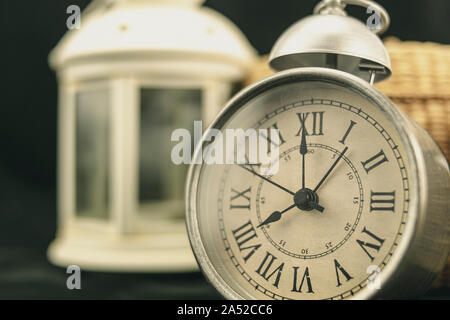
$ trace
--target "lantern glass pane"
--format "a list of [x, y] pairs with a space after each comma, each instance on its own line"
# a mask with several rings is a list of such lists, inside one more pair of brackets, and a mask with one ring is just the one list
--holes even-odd
[[140, 214], [162, 215], [166, 218], [171, 215], [175, 217], [183, 217], [184, 207], [184, 189], [188, 166], [184, 164], [176, 165], [171, 161], [171, 149], [176, 144], [171, 142], [171, 134], [176, 129], [183, 128], [189, 130], [191, 134], [191, 155], [193, 150], [193, 125], [195, 120], [201, 120], [202, 91], [198, 89], [145, 88], [141, 88], [140, 121], [140, 145], [139, 168], [139, 192]]
[[109, 95], [107, 90], [100, 90], [98, 91], [92, 91], [78, 92], [76, 96], [76, 212], [77, 216], [97, 218], [104, 219], [108, 218], [109, 212], [108, 208], [109, 198], [109, 161], [108, 157], [109, 147]]

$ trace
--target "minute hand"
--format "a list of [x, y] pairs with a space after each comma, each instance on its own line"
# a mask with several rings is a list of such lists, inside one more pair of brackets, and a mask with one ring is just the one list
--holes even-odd
[[324, 176], [320, 181], [313, 191], [316, 192], [320, 187], [332, 171], [341, 159], [348, 149], [348, 147], [344, 147], [346, 148], [344, 149], [336, 160]]
[[299, 151], [302, 157], [302, 189], [305, 189], [305, 155], [306, 155], [308, 151], [306, 141], [306, 133], [304, 125], [304, 121], [303, 124], [301, 139], [301, 143], [300, 146]]

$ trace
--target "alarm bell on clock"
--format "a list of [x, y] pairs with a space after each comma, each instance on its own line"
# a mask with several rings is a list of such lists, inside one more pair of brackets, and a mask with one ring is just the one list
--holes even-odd
[[347, 72], [372, 83], [386, 79], [391, 75], [391, 64], [389, 54], [379, 37], [360, 21], [347, 15], [344, 9], [347, 4], [356, 4], [366, 6], [374, 11], [374, 15], [380, 17], [375, 26], [375, 30], [379, 35], [388, 29], [390, 22], [389, 14], [381, 7], [371, 1], [357, 0], [344, 1], [336, 0], [327, 0], [319, 3], [314, 10], [314, 15], [302, 19], [289, 28], [277, 41], [270, 55], [270, 65], [276, 70], [280, 71], [293, 68], [304, 67], [319, 67], [335, 69]]
[[[391, 73], [390, 57], [376, 33], [383, 33], [391, 22], [385, 9], [370, 0], [324, 0], [317, 5], [312, 16], [302, 19], [287, 30], [276, 43], [270, 55], [270, 65], [278, 72], [246, 88], [231, 99], [210, 127], [224, 132], [229, 129], [278, 129], [279, 169], [274, 174], [264, 175], [254, 163], [218, 164], [192, 164], [187, 181], [186, 210], [189, 239], [199, 265], [210, 281], [224, 297], [231, 299], [353, 299], [418, 297], [428, 289], [446, 263], [450, 246], [448, 210], [449, 206], [450, 182], [449, 166], [439, 147], [427, 132], [398, 109], [389, 98], [373, 87], [373, 83], [387, 78]], [[375, 30], [345, 13], [346, 4], [366, 7], [376, 16]], [[202, 155], [199, 147], [194, 158]]]

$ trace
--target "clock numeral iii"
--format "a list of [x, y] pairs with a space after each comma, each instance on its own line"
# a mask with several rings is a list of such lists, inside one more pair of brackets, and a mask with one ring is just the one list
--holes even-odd
[[389, 161], [384, 153], [384, 151], [383, 150], [379, 150], [381, 151], [375, 155], [367, 160], [363, 162], [361, 162], [367, 174], [372, 170], [376, 168], [382, 164]]
[[245, 263], [261, 246], [261, 244], [247, 245], [249, 241], [253, 239], [258, 237], [254, 228], [250, 220], [249, 221], [236, 229], [232, 231], [234, 237], [240, 251], [241, 252], [245, 251], [249, 251], [244, 258], [243, 257]]
[[243, 191], [237, 191], [236, 189], [232, 188], [231, 187], [231, 191], [233, 194], [231, 195], [230, 204], [230, 209], [248, 209], [250, 210], [251, 199], [249, 194], [251, 194], [251, 186]]
[[350, 276], [350, 275], [340, 264], [336, 259], [334, 259], [335, 269], [337, 281], [337, 287], [338, 287], [342, 285], [339, 274], [341, 273], [346, 279], [346, 282], [354, 278]]
[[378, 252], [383, 244], [385, 240], [378, 237], [364, 227], [363, 231], [361, 232], [366, 234], [370, 237], [377, 242], [377, 244], [357, 239], [356, 241], [373, 262], [374, 258], [367, 249], [372, 249], [377, 251]]
[[323, 127], [324, 111], [320, 111], [322, 112], [312, 112], [312, 130], [308, 131], [306, 127], [306, 121], [310, 114], [309, 112], [303, 113], [297, 113], [298, 118], [300, 122], [300, 127], [296, 136], [300, 136], [303, 127], [304, 129], [305, 127], [305, 135], [309, 136], [310, 135], [316, 136], [320, 135], [324, 135], [323, 131]]
[[394, 212], [395, 210], [395, 191], [389, 192], [375, 192], [371, 191], [370, 206], [370, 212], [375, 211], [390, 211]]
[[277, 258], [268, 252], [266, 252], [266, 256], [264, 258], [262, 262], [256, 271], [256, 273], [257, 273], [267, 281], [268, 281], [276, 274], [274, 283], [273, 284], [277, 289], [279, 284], [279, 283], [283, 268], [284, 268], [284, 263], [282, 263], [277, 267], [274, 268], [273, 271], [270, 271], [272, 265]]
[[306, 279], [306, 284], [308, 288], [309, 289], [305, 292], [308, 293], [314, 293], [311, 283], [311, 280], [308, 267], [306, 267], [305, 271], [302, 276], [301, 281], [298, 287], [297, 288], [298, 280], [298, 271], [299, 267], [293, 267], [294, 271], [293, 288], [291, 291], [294, 292], [302, 293], [302, 288], [305, 281]]

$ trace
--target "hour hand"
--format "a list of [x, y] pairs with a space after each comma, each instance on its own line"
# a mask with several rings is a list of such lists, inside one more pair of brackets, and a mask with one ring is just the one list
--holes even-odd
[[291, 206], [280, 212], [281, 211], [275, 211], [259, 225], [257, 227], [259, 228], [267, 224], [275, 222], [280, 220], [282, 215], [283, 214], [296, 206], [295, 204], [291, 205]]
[[278, 221], [280, 220], [282, 213], [278, 211], [274, 211], [269, 217], [256, 227], [258, 227], [259, 228], [267, 224]]

